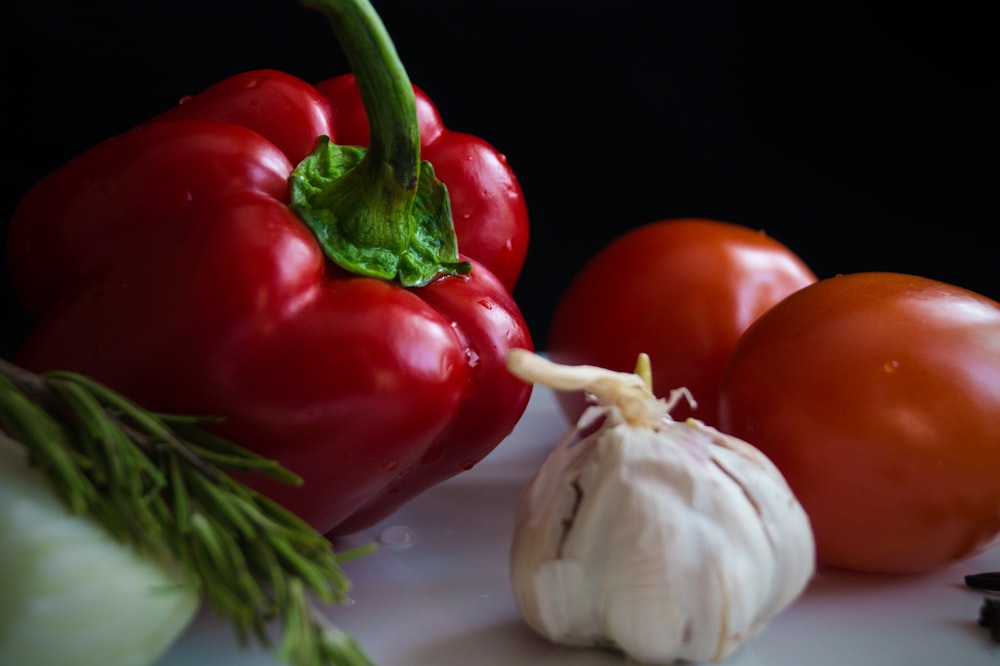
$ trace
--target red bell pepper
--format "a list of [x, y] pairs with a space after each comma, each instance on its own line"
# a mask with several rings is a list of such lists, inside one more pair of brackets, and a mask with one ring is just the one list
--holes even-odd
[[423, 490], [474, 465], [510, 433], [526, 406], [531, 387], [510, 375], [503, 364], [507, 349], [533, 345], [525, 323], [509, 292], [524, 261], [528, 222], [518, 182], [500, 154], [480, 138], [447, 131], [431, 101], [411, 84], [378, 16], [366, 0], [319, 0], [354, 72], [313, 86], [277, 71], [254, 71], [229, 78], [130, 131], [99, 144], [46, 177], [27, 193], [13, 215], [7, 243], [14, 291], [38, 321], [14, 360], [33, 371], [61, 368], [86, 373], [155, 410], [220, 415], [219, 433], [298, 472], [305, 482], [293, 488], [253, 477], [247, 480], [324, 532], [349, 533], [371, 525]]

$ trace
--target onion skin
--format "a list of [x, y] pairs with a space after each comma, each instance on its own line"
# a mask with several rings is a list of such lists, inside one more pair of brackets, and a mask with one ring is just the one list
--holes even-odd
[[158, 562], [140, 556], [131, 546], [115, 539], [96, 520], [71, 514], [49, 487], [47, 480], [27, 463], [25, 452], [16, 443], [0, 437], [0, 634], [0, 664], [31, 666], [151, 666], [184, 631], [199, 610], [200, 598], [197, 583], [174, 562]]

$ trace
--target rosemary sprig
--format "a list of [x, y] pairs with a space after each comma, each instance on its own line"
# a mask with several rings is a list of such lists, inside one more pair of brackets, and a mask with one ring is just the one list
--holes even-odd
[[229, 473], [257, 471], [292, 484], [302, 480], [281, 465], [246, 450], [205, 429], [206, 419], [150, 412], [98, 382], [73, 372], [50, 372], [38, 376], [0, 358], [0, 429], [25, 447], [30, 462], [46, 475], [52, 487], [72, 512], [94, 516], [114, 536], [152, 558], [168, 556], [180, 561], [200, 582], [202, 597], [213, 611], [231, 621], [242, 644], [254, 639], [264, 647], [273, 648], [266, 628], [275, 619], [282, 629], [276, 655], [293, 666], [373, 666], [362, 647], [351, 637], [328, 623], [311, 601], [343, 603], [350, 585], [340, 563], [369, 551], [371, 546], [335, 554], [330, 542], [295, 515], [234, 479]]

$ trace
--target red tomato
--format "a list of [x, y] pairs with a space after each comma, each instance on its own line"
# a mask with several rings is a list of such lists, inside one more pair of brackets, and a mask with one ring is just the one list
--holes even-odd
[[[702, 219], [677, 219], [655, 222], [633, 229], [603, 248], [573, 280], [554, 311], [546, 352], [552, 360], [566, 364], [589, 364], [620, 371], [633, 371], [640, 352], [649, 354], [657, 393], [663, 395], [678, 387], [688, 387], [699, 406], [692, 412], [684, 401], [672, 413], [678, 420], [691, 415], [713, 425], [716, 420], [717, 393], [722, 373], [738, 337], [758, 315], [789, 294], [816, 280], [814, 273], [791, 250], [764, 233], [734, 224]], [[561, 391], [558, 398], [567, 417], [574, 422], [586, 406], [582, 394]]]
[[720, 403], [720, 428], [758, 446], [782, 471], [812, 520], [820, 562], [861, 571], [902, 573], [931, 570], [984, 550], [1000, 533], [1000, 303], [961, 288], [920, 277], [890, 273], [862, 273], [825, 279], [792, 295], [759, 318], [738, 343], [724, 377]]

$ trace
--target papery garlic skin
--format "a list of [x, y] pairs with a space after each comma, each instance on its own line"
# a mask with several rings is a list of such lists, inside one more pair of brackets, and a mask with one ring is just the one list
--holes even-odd
[[[511, 552], [511, 573], [516, 605], [530, 627], [559, 644], [615, 646], [639, 662], [663, 664], [678, 660], [717, 661], [732, 653], [800, 595], [814, 572], [815, 556], [813, 536], [807, 516], [775, 465], [754, 447], [695, 420], [674, 423], [665, 412], [655, 426], [645, 419], [633, 419], [607, 396], [615, 394], [614, 388], [580, 420], [605, 419], [599, 430], [576, 442], [573, 431], [555, 448], [525, 488], [517, 508]], [[607, 384], [609, 371], [591, 368]], [[545, 378], [526, 372], [534, 381]]]

